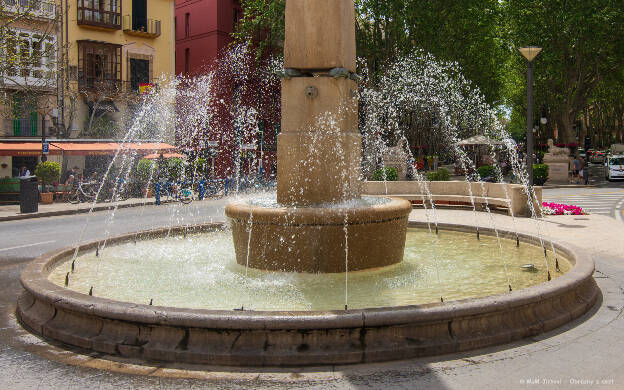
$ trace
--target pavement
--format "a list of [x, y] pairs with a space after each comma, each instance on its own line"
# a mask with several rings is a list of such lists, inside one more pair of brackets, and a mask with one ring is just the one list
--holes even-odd
[[[30, 258], [41, 252], [75, 243], [79, 232], [87, 239], [102, 238], [112, 230], [116, 232], [131, 231], [146, 225], [153, 226], [171, 223], [193, 223], [210, 220], [223, 220], [222, 208], [226, 200], [215, 201], [193, 202], [191, 207], [175, 205], [118, 210], [109, 228], [104, 228], [110, 212], [94, 212], [86, 229], [82, 223], [85, 218], [78, 215], [1, 223], [3, 234], [0, 238], [0, 388], [8, 389], [161, 388], [229, 388], [394, 389], [420, 388], [443, 389], [523, 389], [544, 386], [551, 388], [587, 388], [597, 386], [610, 389], [624, 388], [624, 361], [621, 357], [624, 341], [624, 223], [607, 216], [596, 214], [581, 216], [551, 216], [537, 220], [461, 210], [413, 210], [409, 220], [478, 225], [541, 235], [546, 238], [582, 247], [589, 251], [596, 264], [595, 277], [603, 296], [591, 311], [577, 320], [554, 331], [507, 345], [442, 356], [365, 365], [307, 367], [303, 368], [239, 368], [143, 362], [78, 351], [49, 343], [25, 331], [17, 322], [14, 315], [16, 299], [21, 290], [18, 279], [21, 270]], [[19, 236], [28, 231], [43, 242], [56, 238], [55, 242], [32, 248], [2, 250], [21, 243]], [[56, 226], [58, 233], [50, 232], [50, 226]], [[47, 224], [36, 231], [37, 224]], [[16, 230], [16, 235], [6, 234]]]
[[93, 205], [93, 211], [98, 211], [114, 209], [115, 207], [119, 208], [134, 207], [146, 205], [151, 205], [155, 204], [155, 198], [133, 198], [116, 202], [105, 202], [93, 204], [89, 202], [74, 204], [67, 202], [55, 202], [51, 204], [38, 204], [38, 212], [34, 213], [20, 213], [20, 205], [4, 205], [0, 206], [0, 222], [5, 221], [45, 217], [83, 213], [88, 213]]

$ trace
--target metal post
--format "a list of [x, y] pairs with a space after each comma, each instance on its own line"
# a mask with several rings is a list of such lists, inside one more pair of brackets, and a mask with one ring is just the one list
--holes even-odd
[[533, 186], [533, 130], [532, 132], [533, 126], [533, 65], [532, 61], [528, 61], [527, 78], [527, 123], [526, 138], [527, 148], [526, 161], [529, 181], [528, 185]]
[[45, 115], [42, 114], [41, 116], [42, 120], [42, 136], [41, 134], [42, 142], [42, 151], [41, 162], [45, 162], [47, 161], [47, 157], [43, 152], [43, 143], [44, 145], [46, 141], [45, 128]]

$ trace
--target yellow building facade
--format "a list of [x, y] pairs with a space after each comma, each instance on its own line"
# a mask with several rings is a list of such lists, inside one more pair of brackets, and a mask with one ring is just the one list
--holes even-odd
[[123, 133], [124, 121], [132, 116], [131, 112], [139, 100], [139, 96], [169, 77], [173, 76], [175, 71], [174, 0], [62, 0], [64, 16], [62, 36], [64, 41], [67, 73], [64, 104], [60, 107], [70, 137], [106, 137], [106, 131], [94, 129], [94, 125], [101, 125], [101, 118], [115, 121], [119, 132]]

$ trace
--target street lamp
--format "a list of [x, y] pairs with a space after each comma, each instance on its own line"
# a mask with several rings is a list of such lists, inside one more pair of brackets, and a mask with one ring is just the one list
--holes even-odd
[[533, 126], [533, 60], [540, 52], [542, 48], [534, 46], [530, 46], [517, 49], [525, 57], [528, 63], [527, 76], [527, 132], [526, 130], [527, 146], [526, 160], [529, 179], [529, 185], [533, 186], [533, 134], [532, 130]]

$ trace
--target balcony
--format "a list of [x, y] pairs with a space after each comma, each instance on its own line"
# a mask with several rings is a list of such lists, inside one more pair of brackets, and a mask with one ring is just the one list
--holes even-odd
[[3, 10], [8, 13], [13, 13], [22, 15], [27, 18], [55, 19], [56, 15], [56, 5], [53, 1], [31, 0], [0, 0], [3, 4]]
[[161, 35], [161, 21], [157, 20], [141, 18], [135, 18], [130, 15], [123, 15], [123, 30], [126, 34], [150, 38], [155, 38]]
[[77, 25], [86, 26], [107, 29], [121, 30], [121, 2], [116, 0], [101, 0], [97, 1], [93, 0], [77, 0]]
[[28, 137], [39, 136], [40, 134], [37, 117], [35, 114], [34, 118], [27, 118], [5, 119], [3, 129], [3, 136], [22, 137]]

